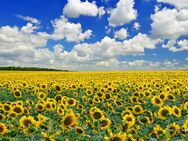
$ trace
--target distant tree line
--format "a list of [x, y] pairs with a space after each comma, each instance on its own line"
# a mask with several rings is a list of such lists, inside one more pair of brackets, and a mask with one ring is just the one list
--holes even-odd
[[7, 70], [22, 71], [69, 71], [67, 70], [62, 70], [49, 68], [45, 68], [31, 67], [19, 67], [11, 66], [7, 66], [5, 67], [0, 67], [0, 70]]

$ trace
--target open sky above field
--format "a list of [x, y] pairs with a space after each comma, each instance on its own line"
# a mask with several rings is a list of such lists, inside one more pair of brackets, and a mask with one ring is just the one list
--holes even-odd
[[139, 69], [188, 69], [188, 0], [103, 0], [89, 1], [81, 0], [6, 0], [0, 0], [0, 66], [9, 66], [46, 67], [73, 70], [116, 70]]

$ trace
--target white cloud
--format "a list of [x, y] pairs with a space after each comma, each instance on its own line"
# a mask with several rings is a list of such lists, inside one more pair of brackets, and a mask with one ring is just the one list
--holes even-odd
[[26, 33], [32, 33], [40, 27], [36, 26], [32, 26], [34, 25], [30, 23], [27, 23], [27, 25], [22, 27], [21, 30], [22, 31]]
[[101, 7], [99, 7], [98, 10], [99, 17], [101, 17], [106, 13], [103, 6]]
[[167, 39], [176, 39], [181, 36], [186, 35], [188, 34], [188, 9], [183, 9], [179, 10], [175, 9], [169, 9], [165, 8], [161, 10], [152, 15], [151, 16], [152, 21], [153, 21], [151, 25], [152, 29], [152, 33], [155, 37]]
[[56, 19], [52, 22], [54, 30], [53, 34], [51, 36], [52, 39], [56, 40], [60, 40], [65, 39], [70, 42], [75, 42], [73, 41], [79, 42], [84, 40], [90, 38], [91, 34], [92, 36], [92, 31], [90, 30], [86, 30], [84, 33], [82, 30], [81, 24], [79, 23], [75, 23], [77, 24], [69, 22], [68, 19], [63, 16], [62, 16], [58, 19]]
[[27, 16], [17, 15], [16, 14], [17, 17], [23, 20], [30, 22], [34, 24], [40, 24], [40, 21], [35, 18]]
[[188, 1], [186, 0], [157, 0], [158, 2], [167, 3], [175, 6], [179, 9], [184, 8], [188, 8]]
[[127, 30], [128, 29], [122, 28], [120, 30], [116, 31], [114, 37], [118, 39], [122, 39], [120, 40], [126, 39], [129, 35], [129, 34]]
[[140, 28], [140, 24], [137, 22], [135, 22], [133, 26], [133, 27], [135, 30], [139, 30]]
[[186, 57], [185, 60], [188, 61], [188, 57]]
[[134, 0], [118, 0], [120, 1], [116, 4], [116, 8], [115, 8], [111, 10], [110, 11], [110, 17], [108, 18], [109, 24], [109, 25], [114, 27], [116, 26], [120, 26], [130, 22], [130, 21], [135, 20], [137, 16], [137, 12], [134, 8], [134, 2], [135, 4]]
[[106, 12], [104, 12], [104, 8], [100, 7], [101, 8], [98, 8], [95, 2], [90, 2], [87, 0], [83, 2], [80, 0], [68, 0], [68, 2], [65, 6], [63, 10], [63, 14], [68, 17], [75, 18], [79, 17], [80, 15], [89, 16], [97, 16], [98, 13], [100, 17], [101, 16]]
[[163, 44], [162, 47], [164, 48], [168, 48], [170, 51], [175, 52], [184, 51], [188, 50], [188, 40], [184, 39], [185, 40], [178, 40], [180, 41], [174, 40], [170, 40], [166, 43], [168, 44]]

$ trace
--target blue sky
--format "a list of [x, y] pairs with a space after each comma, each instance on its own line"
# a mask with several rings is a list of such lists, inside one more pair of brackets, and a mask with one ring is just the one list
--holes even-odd
[[188, 67], [188, 17], [188, 2], [185, 0], [155, 0], [99, 0], [95, 1], [89, 0], [88, 1], [82, 0], [35, 0], [29, 1], [21, 0], [17, 1], [9, 0], [2, 0], [0, 6], [0, 66], [12, 65], [17, 66], [28, 66], [47, 67], [74, 70], [105, 70], [150, 69], [187, 69]]

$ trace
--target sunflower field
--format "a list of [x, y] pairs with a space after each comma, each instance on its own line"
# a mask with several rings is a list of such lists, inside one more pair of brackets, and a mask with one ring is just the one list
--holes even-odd
[[0, 141], [159, 141], [188, 141], [188, 71], [138, 71], [116, 72], [30, 72], [0, 71]]

